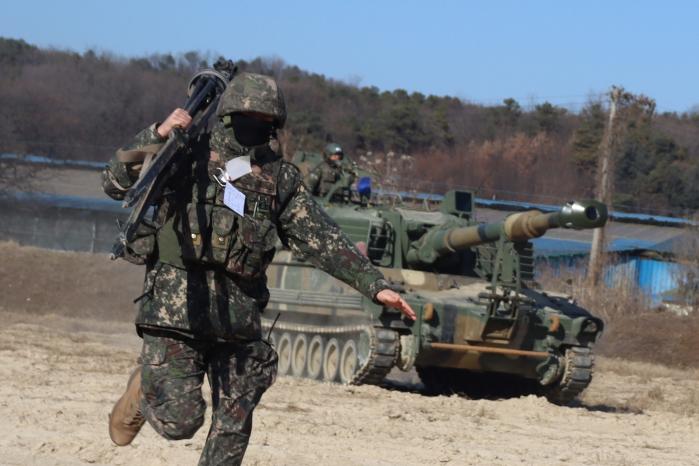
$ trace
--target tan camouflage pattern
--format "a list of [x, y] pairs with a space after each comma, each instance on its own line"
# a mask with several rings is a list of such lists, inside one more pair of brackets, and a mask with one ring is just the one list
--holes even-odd
[[203, 424], [206, 407], [201, 390], [204, 376], [207, 376], [211, 388], [213, 421], [199, 463], [204, 466], [241, 464], [251, 433], [253, 412], [262, 395], [274, 382], [277, 371], [277, 355], [270, 345], [263, 341], [219, 343], [215, 342], [171, 337], [161, 334], [145, 333], [143, 337], [143, 347], [141, 355], [142, 373], [142, 413], [154, 430], [168, 440], [190, 439]]
[[278, 128], [282, 128], [286, 120], [286, 108], [282, 92], [272, 77], [250, 73], [238, 73], [228, 85], [219, 102], [217, 115], [221, 117], [237, 112], [255, 112], [269, 115], [275, 118]]

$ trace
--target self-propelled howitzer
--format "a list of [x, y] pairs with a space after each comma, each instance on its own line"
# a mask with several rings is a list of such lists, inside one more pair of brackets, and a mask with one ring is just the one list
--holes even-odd
[[[337, 203], [320, 200], [328, 213], [419, 314], [416, 322], [405, 320], [399, 312], [381, 307], [285, 250], [278, 253], [269, 272], [270, 305], [261, 325], [269, 330], [280, 357], [279, 372], [295, 376], [356, 384], [381, 382], [392, 368], [408, 371], [416, 369], [427, 392], [443, 393], [489, 394], [497, 387], [496, 394], [540, 393], [557, 403], [569, 403], [590, 383], [592, 375], [592, 347], [603, 330], [603, 322], [567, 297], [538, 290], [534, 275], [533, 239], [554, 228], [596, 229], [607, 221], [606, 206], [595, 201], [572, 202], [552, 212], [529, 211], [512, 214], [499, 223], [478, 223], [475, 219], [473, 192], [453, 191], [446, 194], [438, 210], [418, 210], [404, 206], [369, 204], [361, 200]], [[277, 309], [282, 315], [272, 330]]]

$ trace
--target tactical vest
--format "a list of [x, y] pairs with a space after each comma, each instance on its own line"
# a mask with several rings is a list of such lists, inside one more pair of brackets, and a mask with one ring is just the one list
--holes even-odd
[[[256, 279], [262, 277], [274, 254], [278, 237], [276, 232], [277, 216], [277, 182], [282, 161], [278, 159], [253, 168], [259, 173], [249, 173], [231, 183], [245, 195], [245, 216], [240, 216], [223, 203], [224, 189], [206, 173], [195, 173], [191, 197], [178, 196], [175, 201], [169, 201], [165, 207], [169, 210], [165, 223], [158, 231], [156, 237], [158, 260], [181, 268], [193, 264], [224, 268], [228, 272], [242, 279]], [[214, 162], [210, 162], [210, 170], [217, 167]]]
[[341, 175], [341, 169], [331, 166], [328, 162], [324, 162], [320, 165], [320, 169], [321, 175], [320, 184], [318, 190], [320, 196], [325, 196], [331, 191], [335, 184], [340, 179]]

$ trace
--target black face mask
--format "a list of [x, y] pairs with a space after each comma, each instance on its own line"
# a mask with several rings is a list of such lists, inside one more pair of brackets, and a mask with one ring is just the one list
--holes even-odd
[[233, 114], [231, 117], [231, 122], [236, 140], [242, 145], [246, 147], [252, 147], [261, 145], [268, 142], [274, 130], [274, 124], [245, 114]]

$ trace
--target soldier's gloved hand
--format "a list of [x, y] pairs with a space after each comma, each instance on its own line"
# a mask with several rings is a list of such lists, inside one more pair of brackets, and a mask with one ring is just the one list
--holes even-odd
[[185, 129], [188, 127], [192, 120], [191, 116], [182, 108], [177, 108], [158, 126], [156, 131], [160, 137], [164, 139], [167, 138], [172, 129], [177, 126]]
[[388, 289], [383, 289], [376, 295], [375, 300], [381, 302], [384, 306], [398, 309], [408, 318], [412, 320], [416, 320], [416, 314], [409, 304], [395, 291]]

